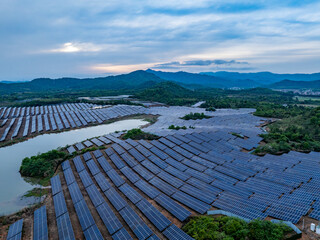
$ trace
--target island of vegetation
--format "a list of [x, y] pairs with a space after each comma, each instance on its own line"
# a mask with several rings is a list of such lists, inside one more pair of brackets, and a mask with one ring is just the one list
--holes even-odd
[[284, 224], [276, 224], [269, 221], [258, 220], [254, 220], [248, 223], [241, 219], [233, 217], [221, 216], [222, 217], [204, 216], [198, 216], [193, 218], [186, 224], [182, 228], [186, 233], [192, 237], [197, 240], [245, 240], [243, 239], [252, 240], [280, 240], [284, 239], [287, 234], [292, 233], [292, 229]]

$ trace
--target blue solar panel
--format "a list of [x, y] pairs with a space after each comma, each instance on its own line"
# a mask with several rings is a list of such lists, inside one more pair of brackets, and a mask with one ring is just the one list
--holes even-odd
[[172, 199], [173, 198], [185, 205], [196, 211], [201, 214], [203, 214], [207, 212], [210, 208], [211, 206], [202, 202], [203, 201], [198, 200], [191, 196], [179, 191], [176, 192], [176, 193], [172, 195]]
[[143, 165], [143, 166], [154, 174], [156, 175], [157, 174], [162, 171], [161, 170], [161, 169], [154, 164], [148, 160], [145, 160], [140, 163]]
[[50, 179], [52, 191], [52, 195], [54, 195], [62, 191], [62, 188], [59, 174], [55, 176]]
[[75, 238], [71, 223], [70, 218], [68, 212], [66, 212], [66, 213], [62, 215], [58, 218], [56, 219], [57, 223], [58, 233], [59, 239], [64, 240], [75, 240]]
[[78, 182], [73, 182], [75, 183], [70, 184], [68, 187], [73, 203], [74, 204], [78, 202], [83, 199], [83, 196], [81, 192], [77, 183]]
[[90, 160], [86, 162], [87, 165], [90, 171], [93, 176], [99, 173], [100, 171], [100, 170], [96, 164], [94, 160]]
[[61, 192], [59, 193], [54, 196], [53, 197], [54, 206], [56, 218], [57, 218], [63, 214], [67, 212], [67, 208], [65, 200], [63, 193], [64, 192]]
[[123, 227], [122, 229], [118, 231], [118, 232], [113, 235], [112, 234], [112, 239], [115, 240], [133, 240], [133, 239], [129, 234]]
[[146, 157], [150, 156], [152, 153], [146, 148], [141, 145], [139, 145], [135, 148]]
[[133, 171], [131, 168], [125, 167], [121, 169], [121, 172], [128, 178], [131, 183], [134, 183], [138, 181], [139, 179], [140, 181], [140, 177], [134, 172]]
[[153, 235], [151, 236], [146, 240], [160, 240], [160, 238], [155, 235]]
[[99, 157], [103, 156], [102, 152], [99, 150], [95, 150], [93, 153], [95, 157], [95, 158], [99, 158]]
[[90, 153], [91, 152], [87, 152], [82, 155], [85, 161], [87, 161], [91, 159], [92, 159], [92, 157]]
[[124, 184], [119, 188], [122, 193], [132, 202], [135, 204], [140, 201], [143, 197], [135, 190], [129, 185], [126, 183]]
[[115, 189], [111, 187], [110, 189], [104, 192], [106, 196], [111, 203], [116, 209], [118, 211], [119, 211], [127, 205], [127, 203], [119, 194]]
[[210, 204], [216, 199], [216, 195], [211, 194], [211, 192], [203, 190], [201, 190], [197, 188], [187, 184], [185, 184], [179, 189], [182, 191], [204, 202]]
[[93, 225], [83, 232], [86, 239], [87, 240], [104, 240], [104, 239], [99, 230], [97, 226], [95, 225]]
[[159, 204], [174, 216], [178, 219], [183, 222], [185, 220], [191, 215], [191, 212], [190, 212], [179, 204], [175, 202], [175, 201], [163, 194], [160, 194], [159, 196], [155, 198], [155, 201]]
[[170, 196], [177, 191], [176, 190], [176, 189], [167, 183], [157, 177], [155, 177], [148, 182], [150, 183], [158, 189], [164, 193]]
[[102, 173], [98, 173], [98, 174], [94, 176], [94, 177], [97, 182], [99, 186], [103, 192], [109, 189], [111, 186], [109, 182]]
[[118, 144], [114, 144], [111, 146], [118, 154], [122, 154], [125, 153], [125, 150]]
[[111, 171], [110, 169], [107, 173], [108, 176], [117, 187], [118, 187], [125, 183], [125, 182], [117, 172], [113, 169]]
[[160, 168], [163, 169], [167, 167], [168, 165], [165, 161], [154, 155], [152, 155], [148, 157], [149, 160], [155, 164]]
[[141, 219], [135, 212], [131, 207], [127, 206], [120, 211], [120, 214], [130, 228], [134, 233], [138, 239], [145, 239], [150, 236], [153, 232], [152, 231]]
[[154, 175], [150, 172], [140, 165], [136, 165], [133, 169], [143, 178], [148, 181], [154, 177]]
[[85, 166], [84, 166], [82, 161], [80, 157], [81, 156], [78, 156], [74, 158], [73, 161], [76, 168], [77, 172], [80, 172], [85, 169]]
[[128, 154], [127, 153], [123, 153], [121, 156], [122, 159], [131, 167], [133, 167], [137, 165], [138, 163], [137, 161], [132, 158], [134, 157], [132, 157]]
[[22, 232], [19, 233], [10, 238], [7, 238], [7, 240], [21, 240], [22, 238]]
[[70, 160], [67, 160], [63, 162], [62, 163], [61, 165], [63, 170], [67, 170], [66, 169], [71, 167], [69, 161]]
[[23, 219], [21, 219], [19, 220], [14, 223], [10, 225], [9, 230], [7, 235], [7, 239], [13, 238], [15, 236], [22, 232], [23, 223]]
[[183, 164], [178, 161], [171, 158], [169, 158], [165, 160], [166, 162], [177, 169], [181, 171], [184, 171], [189, 168], [187, 166]]
[[113, 162], [118, 169], [120, 169], [126, 166], [125, 164], [120, 158], [117, 154], [114, 154], [110, 156], [111, 161]]
[[94, 206], [96, 207], [100, 205], [105, 202], [105, 201], [101, 194], [95, 185], [94, 184], [86, 188], [88, 194]]
[[94, 220], [86, 203], [85, 200], [82, 200], [75, 204], [74, 205], [81, 227], [83, 231], [84, 231], [90, 227], [91, 226], [95, 224]]
[[214, 179], [214, 178], [204, 173], [196, 171], [197, 170], [189, 169], [188, 169], [187, 168], [186, 173], [202, 181], [207, 183], [211, 183]]
[[134, 185], [137, 187], [148, 196], [152, 199], [153, 199], [159, 195], [160, 193], [159, 191], [143, 180], [138, 180], [140, 181], [137, 181]]
[[182, 180], [183, 181], [185, 181], [190, 178], [190, 175], [186, 174], [186, 173], [179, 170], [171, 166], [167, 166], [169, 167], [165, 168], [165, 171], [178, 178]]
[[135, 205], [137, 205], [137, 206], [140, 210], [155, 226], [158, 230], [162, 231], [166, 228], [171, 224], [171, 221], [170, 221], [158, 210], [150, 203], [145, 199], [143, 199]]
[[48, 234], [47, 219], [46, 206], [43, 206], [35, 211], [34, 214], [33, 234], [33, 240], [44, 240], [48, 239]]
[[164, 144], [170, 148], [173, 148], [176, 144], [164, 138], [160, 138], [158, 141]]
[[140, 162], [144, 160], [145, 158], [142, 154], [137, 151], [137, 150], [133, 148], [127, 151], [136, 159], [136, 160]]
[[69, 168], [64, 171], [64, 175], [67, 185], [69, 185], [73, 183], [74, 181], [75, 183], [75, 178], [74, 176], [71, 168]]
[[99, 206], [96, 208], [98, 212], [98, 213], [105, 225], [111, 235], [123, 227], [119, 220], [113, 212], [110, 207], [105, 201], [104, 203]]
[[113, 169], [111, 165], [109, 163], [104, 156], [101, 157], [97, 159], [97, 160], [102, 168], [103, 168], [104, 171], [107, 172], [112, 169]]
[[79, 175], [82, 182], [85, 188], [86, 188], [91, 185], [93, 184], [93, 182], [90, 176], [86, 170], [84, 170], [80, 172]]
[[179, 179], [163, 171], [162, 172], [158, 174], [158, 177], [167, 182], [173, 186], [177, 188], [181, 187], [183, 184], [183, 182]]
[[175, 225], [172, 225], [166, 229], [163, 233], [169, 240], [193, 240], [193, 238], [188, 235], [183, 231], [180, 229]]

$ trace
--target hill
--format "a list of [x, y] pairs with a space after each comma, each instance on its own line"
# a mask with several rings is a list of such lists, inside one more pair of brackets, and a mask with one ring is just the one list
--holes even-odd
[[106, 90], [141, 89], [150, 87], [162, 81], [163, 80], [151, 73], [139, 70], [140, 71], [135, 71], [128, 74], [122, 74], [122, 75], [94, 78], [79, 79], [75, 78], [65, 78], [55, 79], [43, 78], [35, 79], [31, 81], [27, 82], [11, 83], [0, 83], [0, 93], [5, 94], [21, 92], [35, 92], [58, 91], [62, 91], [93, 90]]
[[199, 73], [204, 75], [227, 79], [230, 80], [252, 80], [262, 85], [266, 85], [270, 84], [284, 80], [303, 81], [312, 81], [319, 80], [320, 78], [320, 73], [306, 74], [279, 74], [268, 72], [245, 73], [234, 72], [218, 71], [220, 72], [207, 72]]
[[270, 85], [268, 86], [269, 88], [278, 89], [320, 89], [320, 80], [312, 81], [296, 81], [288, 80], [284, 80]]
[[249, 79], [227, 79], [222, 77], [216, 76], [212, 76], [204, 74], [190, 73], [181, 71], [179, 72], [168, 72], [156, 71], [149, 69], [145, 72], [151, 73], [163, 79], [168, 81], [172, 81], [176, 82], [180, 84], [184, 84], [202, 86], [214, 88], [251, 88], [260, 86], [262, 84], [259, 84], [253, 80]]

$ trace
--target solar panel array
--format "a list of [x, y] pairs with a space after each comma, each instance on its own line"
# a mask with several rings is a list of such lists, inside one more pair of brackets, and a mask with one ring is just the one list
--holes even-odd
[[[0, 109], [0, 118], [1, 122], [0, 129], [0, 142], [18, 137], [26, 137], [33, 134], [74, 128], [87, 126], [91, 124], [100, 124], [105, 121], [116, 118], [119, 118], [131, 115], [141, 114], [145, 112], [145, 108], [140, 106], [134, 106], [120, 105], [109, 107], [105, 107], [87, 103], [70, 103], [66, 104], [52, 105], [44, 106], [22, 107], [5, 107]], [[104, 141], [95, 140], [94, 143], [101, 146]], [[88, 141], [86, 146], [88, 147], [93, 144], [89, 141]], [[12, 128], [13, 130], [12, 134], [8, 134]]]
[[[162, 135], [159, 140], [148, 141], [120, 140], [115, 134], [97, 139], [110, 146], [103, 151], [88, 152], [62, 164], [67, 190], [63, 190], [59, 175], [51, 179], [52, 191], [58, 229], [65, 234], [73, 234], [72, 225], [68, 212], [74, 210], [67, 207], [65, 203], [64, 192], [69, 191], [75, 212], [79, 220], [83, 235], [87, 239], [100, 238], [106, 230], [113, 239], [165, 239], [192, 239], [171, 222], [184, 222], [190, 215], [205, 214], [210, 208], [218, 208], [249, 219], [271, 217], [295, 223], [299, 222], [302, 216], [306, 216], [311, 212], [310, 217], [320, 220], [320, 179], [319, 152], [306, 154], [294, 152], [277, 156], [267, 155], [261, 158], [240, 150], [252, 146], [254, 142], [259, 141], [254, 131], [247, 132], [248, 139], [240, 139], [227, 130], [218, 129], [207, 131], [179, 132]], [[65, 224], [59, 227], [58, 219]], [[254, 123], [258, 119], [251, 119]], [[88, 204], [94, 207], [89, 209]]]

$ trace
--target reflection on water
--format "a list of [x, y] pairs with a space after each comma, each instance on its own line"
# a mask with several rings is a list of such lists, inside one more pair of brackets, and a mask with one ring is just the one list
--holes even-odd
[[25, 193], [35, 187], [34, 182], [22, 178], [19, 173], [19, 168], [23, 158], [28, 157], [54, 149], [79, 142], [89, 138], [99, 136], [117, 131], [127, 130], [145, 125], [149, 122], [137, 119], [130, 120], [124, 120], [109, 124], [79, 129], [66, 132], [41, 135], [24, 142], [19, 143], [6, 147], [0, 149], [0, 215], [13, 213], [30, 204], [29, 199], [22, 198]]

